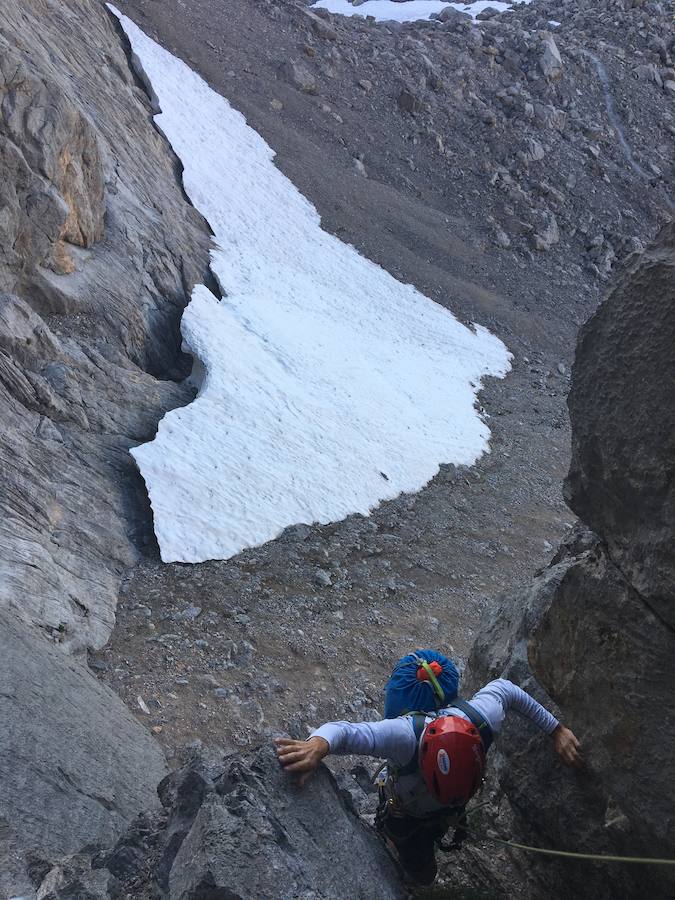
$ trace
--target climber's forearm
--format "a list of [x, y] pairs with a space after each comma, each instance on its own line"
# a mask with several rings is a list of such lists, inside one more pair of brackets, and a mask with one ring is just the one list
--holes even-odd
[[402, 765], [409, 761], [416, 749], [416, 741], [413, 728], [409, 720], [401, 718], [370, 722], [352, 723], [344, 721], [326, 723], [312, 733], [312, 737], [321, 737], [328, 743], [331, 753], [365, 755], [389, 759]]

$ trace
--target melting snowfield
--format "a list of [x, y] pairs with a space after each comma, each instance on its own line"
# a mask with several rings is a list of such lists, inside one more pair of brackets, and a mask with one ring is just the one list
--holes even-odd
[[274, 152], [231, 106], [188, 67], [146, 36], [131, 20], [116, 11], [163, 110], [155, 120], [182, 161], [185, 190], [215, 232], [212, 268], [225, 296], [221, 302], [203, 285], [197, 286], [181, 321], [185, 348], [195, 357], [201, 377], [199, 396], [189, 406], [169, 412], [161, 422], [155, 440], [131, 450], [149, 490], [162, 560], [190, 562], [224, 558], [271, 539], [291, 524], [335, 521], [354, 513], [366, 514], [380, 501], [423, 487], [443, 463], [472, 464], [486, 450], [490, 432], [473, 405], [485, 375], [504, 376], [511, 357], [501, 341], [480, 326], [469, 329], [438, 305], [321, 229], [318, 212], [273, 164]]
[[[380, 21], [389, 21], [406, 22], [427, 20], [448, 6], [468, 14], [474, 18], [488, 7], [501, 12], [509, 10], [513, 4], [496, 0], [478, 0], [466, 3], [458, 2], [449, 3], [445, 0], [395, 0], [369, 0], [359, 5], [353, 5], [351, 0], [318, 0], [313, 6], [327, 9], [329, 12], [346, 16], [371, 16]], [[530, 0], [520, 0], [521, 2], [529, 4]]]

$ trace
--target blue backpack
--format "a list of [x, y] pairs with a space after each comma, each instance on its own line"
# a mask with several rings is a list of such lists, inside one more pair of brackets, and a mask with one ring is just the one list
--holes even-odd
[[[385, 699], [384, 718], [395, 718], [413, 712], [433, 712], [451, 704], [457, 694], [459, 682], [459, 672], [451, 660], [436, 651], [425, 649], [409, 654], [398, 661], [385, 688]], [[437, 664], [432, 668], [431, 663]]]

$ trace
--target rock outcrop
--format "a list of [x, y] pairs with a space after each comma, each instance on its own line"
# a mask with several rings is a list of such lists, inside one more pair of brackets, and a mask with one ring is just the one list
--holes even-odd
[[152, 124], [150, 102], [129, 67], [123, 36], [103, 5], [95, 1], [0, 0], [0, 419], [0, 783], [0, 896], [29, 895], [55, 857], [76, 853], [89, 843], [111, 844], [140, 811], [157, 809], [156, 785], [166, 772], [162, 751], [110, 690], [100, 685], [82, 665], [61, 651], [103, 646], [113, 626], [119, 578], [152, 538], [144, 489], [127, 450], [150, 437], [164, 411], [191, 398], [190, 390], [178, 383], [185, 373], [178, 324], [193, 284], [204, 279], [210, 240], [208, 228], [183, 196], [176, 159]]
[[407, 897], [395, 865], [376, 835], [360, 822], [324, 766], [304, 789], [282, 771], [270, 746], [243, 754], [199, 756], [166, 778], [159, 787], [164, 814], [140, 817], [113, 848], [58, 861], [49, 872], [40, 872], [36, 884], [39, 900], [62, 900], [83, 896], [91, 900], [120, 896], [174, 900], [243, 900], [247, 898], [297, 897], [327, 900], [342, 897], [391, 900]]
[[7, 610], [0, 610], [0, 784], [0, 897], [17, 896], [31, 889], [30, 872], [44, 868], [44, 861], [75, 852], [91, 843], [111, 844], [141, 811], [159, 808], [155, 785], [165, 776], [166, 766], [160, 749], [114, 693], [83, 670], [80, 664]]
[[[675, 407], [672, 402], [675, 377], [672, 349], [675, 339], [675, 226], [671, 223], [644, 254], [631, 258], [605, 302], [581, 331], [569, 401], [573, 431], [573, 461], [567, 485], [569, 504], [594, 531], [579, 527], [525, 596], [504, 605], [498, 619], [487, 625], [472, 653], [471, 670], [477, 679], [504, 673], [539, 695], [544, 702], [554, 701], [583, 744], [587, 768], [578, 774], [564, 770], [549, 753], [528, 752], [522, 727], [511, 725], [500, 742], [495, 768], [507, 808], [496, 820], [526, 843], [575, 851], [647, 857], [672, 857], [675, 797], [672, 747], [675, 737], [672, 697], [675, 688], [673, 612], [675, 605], [675, 510], [673, 488], [675, 469]], [[539, 863], [535, 857], [527, 859], [533, 898], [555, 879], [557, 897], [592, 896], [599, 898], [674, 895], [675, 876], [666, 868], [596, 865], [572, 861]]]
[[188, 401], [190, 392], [176, 383], [185, 373], [180, 351], [178, 323], [193, 283], [203, 280], [208, 260], [209, 229], [183, 196], [175, 158], [151, 122], [149, 99], [133, 77], [114, 18], [95, 0], [75, 0], [66, 4], [50, 0], [0, 1], [0, 415], [4, 424], [0, 438], [0, 604], [43, 628], [70, 650], [103, 646], [112, 628], [119, 577], [148, 540], [149, 513], [141, 481], [127, 452], [129, 447], [150, 438], [165, 410]]
[[607, 301], [581, 331], [569, 406], [574, 425], [572, 463], [566, 486], [567, 500], [574, 512], [606, 542], [611, 557], [640, 596], [666, 624], [675, 629], [675, 353], [675, 223], [665, 229], [659, 241], [640, 256], [633, 257]]

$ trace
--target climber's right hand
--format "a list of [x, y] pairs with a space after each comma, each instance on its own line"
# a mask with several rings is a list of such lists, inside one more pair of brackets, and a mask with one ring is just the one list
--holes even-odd
[[560, 757], [564, 764], [571, 767], [578, 768], [583, 766], [580, 743], [572, 731], [561, 724], [560, 723], [552, 733], [555, 751]]
[[331, 747], [324, 738], [314, 736], [305, 741], [295, 740], [288, 738], [278, 738], [274, 740], [277, 756], [282, 766], [289, 772], [300, 774], [299, 784], [303, 785], [319, 765], [324, 757], [328, 755]]

